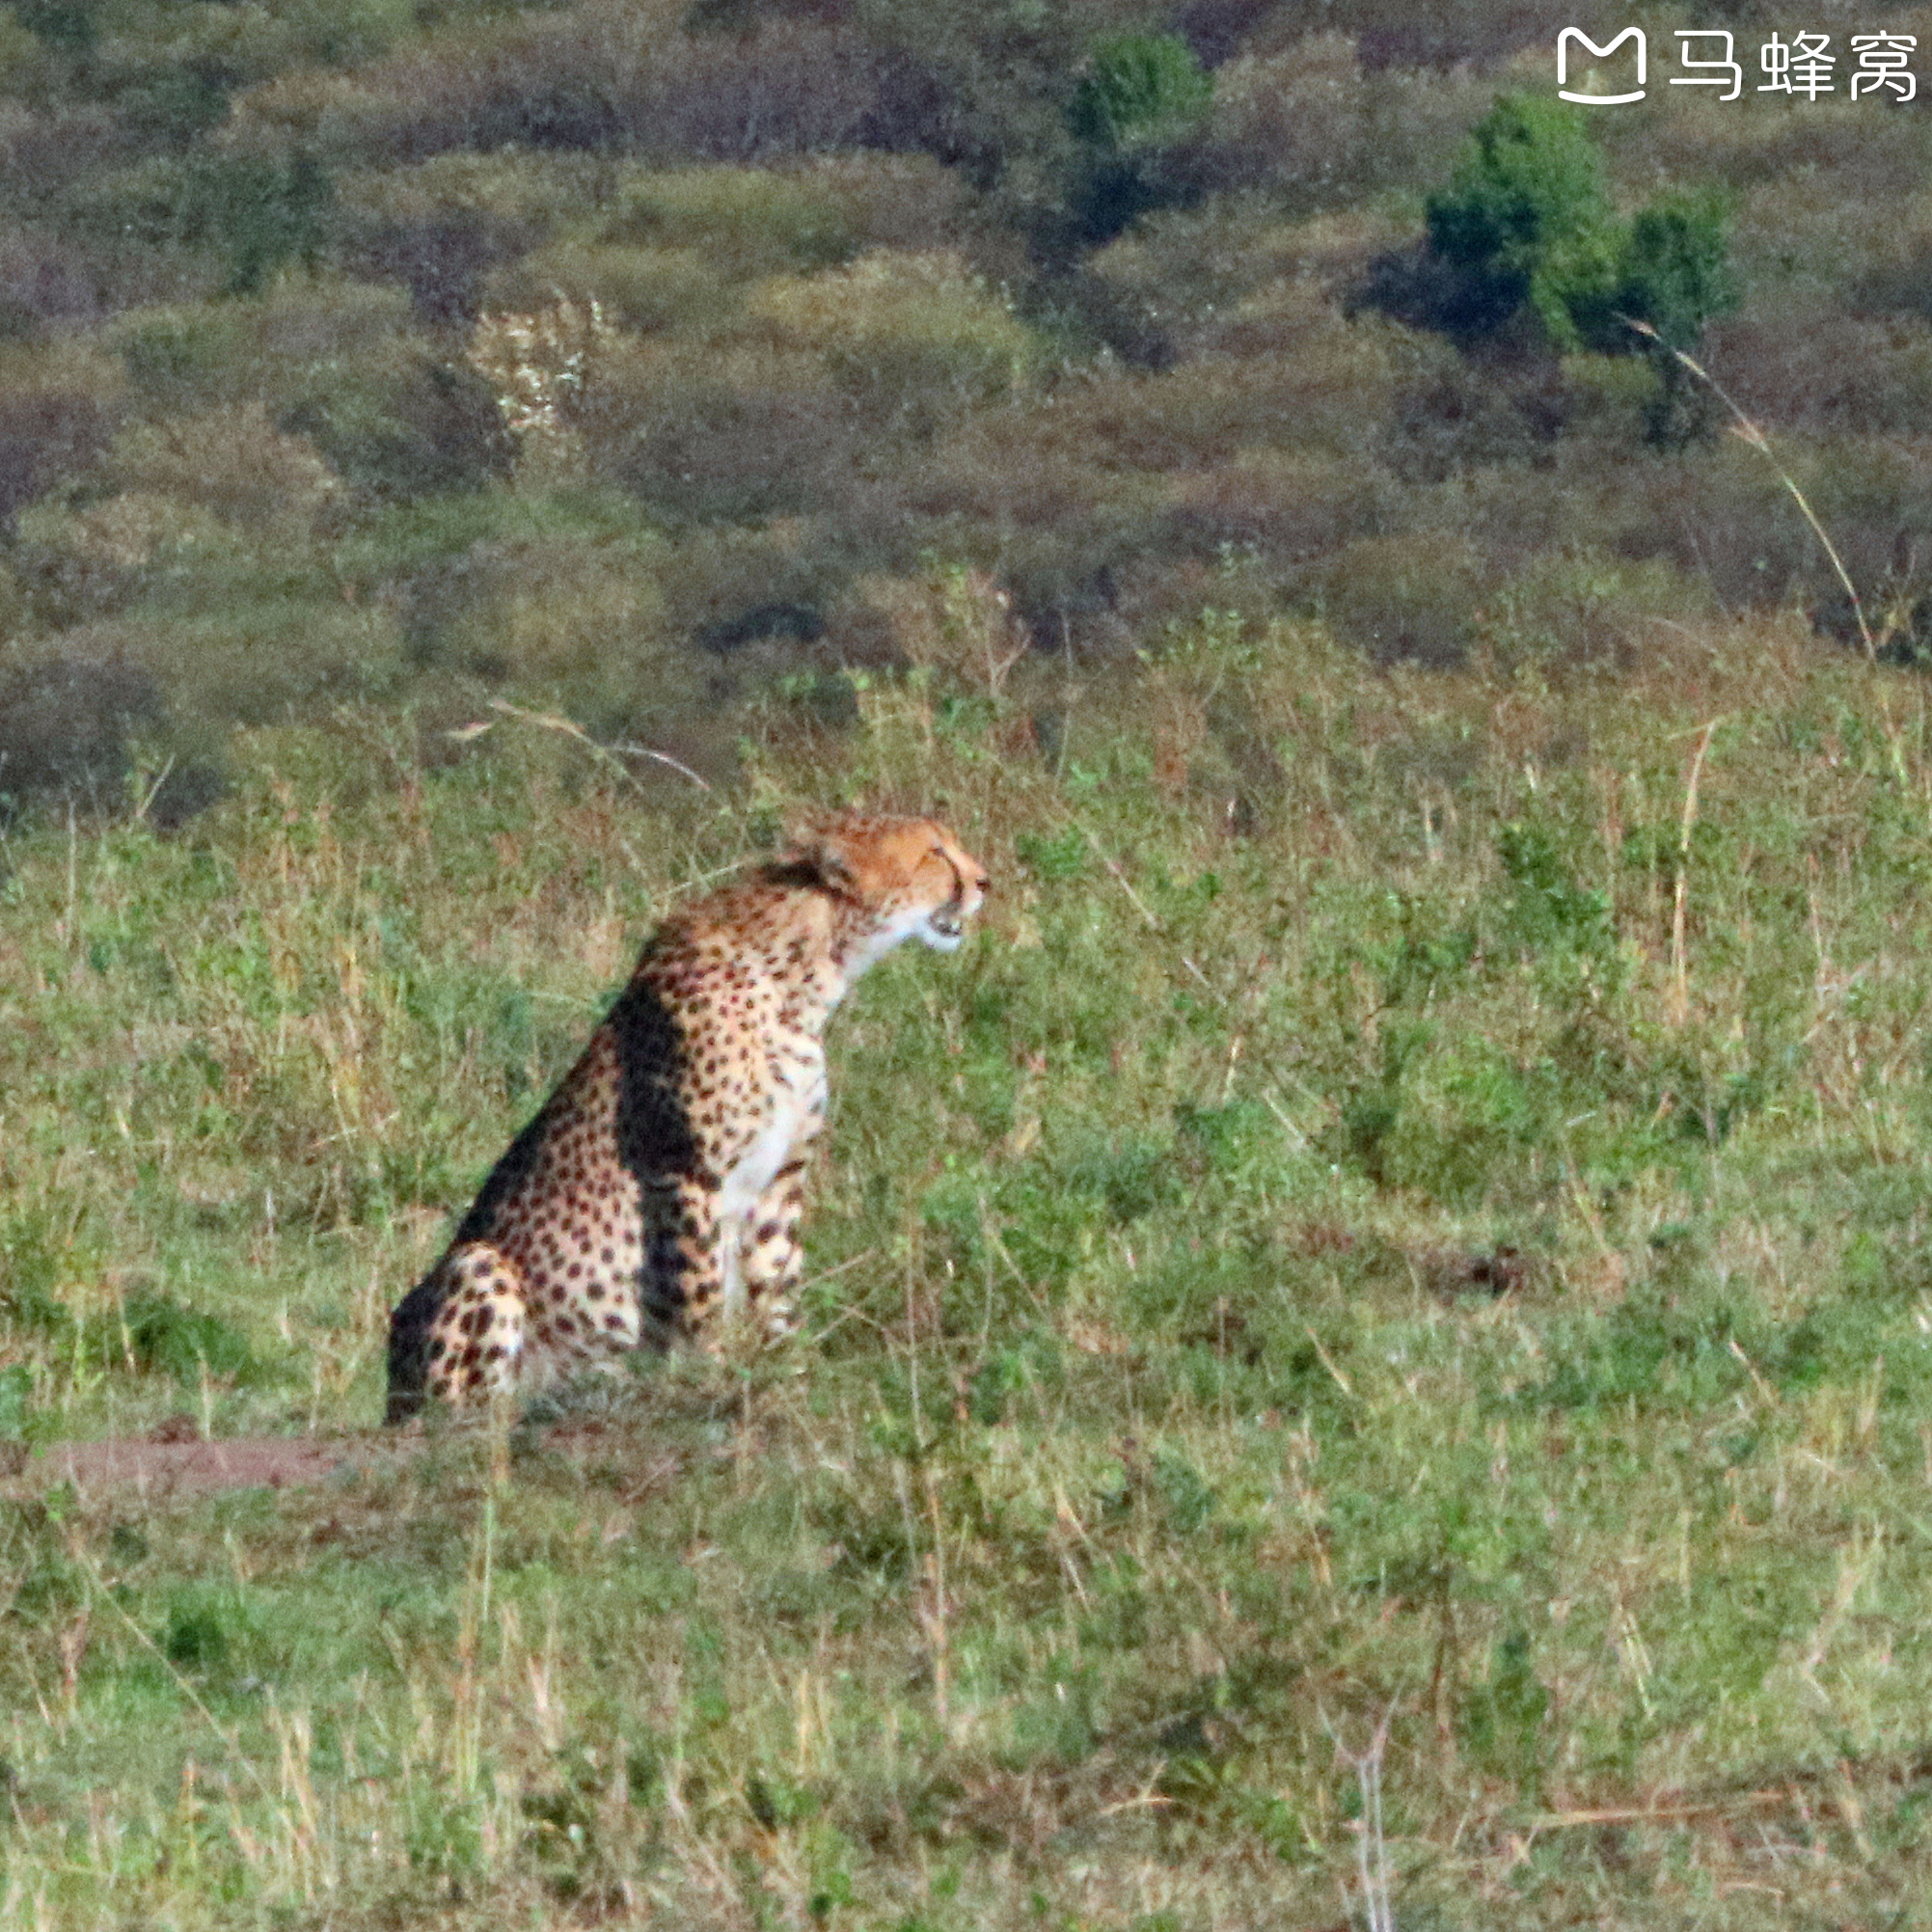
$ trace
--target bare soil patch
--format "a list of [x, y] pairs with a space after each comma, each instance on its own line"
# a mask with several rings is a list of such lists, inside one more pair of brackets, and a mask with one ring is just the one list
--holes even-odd
[[130, 1490], [159, 1501], [261, 1486], [276, 1489], [315, 1485], [348, 1469], [365, 1467], [393, 1455], [399, 1444], [388, 1439], [296, 1437], [202, 1438], [187, 1418], [171, 1418], [146, 1436], [47, 1445], [0, 1469], [0, 1494], [32, 1495], [69, 1483], [83, 1499], [111, 1490]]

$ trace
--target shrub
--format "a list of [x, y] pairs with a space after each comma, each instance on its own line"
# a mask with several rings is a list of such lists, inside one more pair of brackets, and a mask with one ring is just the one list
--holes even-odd
[[653, 547], [551, 539], [491, 546], [473, 559], [492, 587], [444, 632], [436, 661], [449, 669], [516, 688], [559, 706], [595, 733], [613, 732], [684, 705], [694, 693], [694, 666], [670, 646], [654, 569]]
[[199, 250], [212, 254], [222, 264], [224, 293], [256, 292], [278, 266], [293, 259], [314, 264], [326, 237], [333, 186], [327, 172], [309, 155], [271, 160], [247, 154], [199, 154], [183, 161], [157, 160], [109, 176], [73, 197], [68, 211], [69, 222], [80, 234], [122, 245], [130, 238], [150, 248]]
[[103, 608], [116, 607], [138, 592], [143, 575], [152, 566], [175, 568], [190, 561], [203, 565], [219, 553], [237, 553], [241, 547], [220, 519], [193, 503], [133, 487], [68, 508], [52, 499], [35, 505], [21, 516], [18, 535], [21, 554], [33, 556], [43, 571], [67, 567], [77, 574], [95, 573], [97, 593], [113, 583], [117, 593], [102, 599]]
[[1049, 259], [1061, 258], [1069, 248], [1103, 244], [1152, 208], [1187, 204], [1199, 191], [1184, 171], [1173, 167], [1174, 152], [1202, 127], [1212, 100], [1213, 82], [1184, 40], [1173, 34], [1122, 36], [1096, 46], [1066, 111], [1069, 128], [1086, 151], [1068, 198], [1068, 224], [1064, 235], [1042, 234], [1043, 251]]
[[1729, 394], [1775, 437], [1782, 431], [1878, 437], [1932, 430], [1932, 323], [1915, 316], [1849, 317], [1830, 305], [1795, 298], [1754, 301], [1749, 312], [1715, 325], [1703, 353]]
[[111, 279], [92, 255], [63, 244], [46, 233], [0, 221], [0, 340], [33, 340], [44, 334], [50, 324], [85, 324], [97, 320], [104, 307]]
[[331, 582], [237, 569], [232, 565], [160, 583], [116, 617], [74, 630], [61, 641], [77, 657], [126, 665], [151, 678], [166, 709], [149, 736], [201, 748], [229, 725], [286, 722], [340, 704], [395, 693], [405, 669], [395, 613], [349, 605]]
[[678, 330], [703, 331], [729, 316], [739, 300], [713, 259], [701, 249], [596, 244], [569, 241], [523, 256], [514, 265], [489, 276], [484, 294], [491, 312], [531, 312], [562, 298], [581, 307], [594, 303], [622, 324], [637, 331]]
[[342, 76], [301, 69], [237, 97], [231, 140], [254, 152], [300, 148], [347, 166], [417, 161], [456, 149], [527, 148], [748, 161], [775, 154], [821, 151], [853, 141], [874, 95], [864, 46], [841, 29], [792, 21], [768, 21], [747, 38], [693, 37], [675, 31], [673, 7], [621, 0], [589, 0], [558, 14], [462, 25]]
[[93, 9], [83, 5], [71, 4], [71, 0], [16, 0], [12, 12], [20, 28], [51, 45], [76, 54], [91, 51], [98, 38], [98, 21]]
[[1242, 450], [1211, 468], [1190, 472], [1175, 479], [1172, 506], [1163, 519], [1175, 549], [1206, 558], [1249, 551], [1281, 562], [1296, 563], [1332, 553], [1374, 525], [1381, 490], [1356, 462], [1317, 453]]
[[[1729, 606], [1773, 605], [1796, 593], [1829, 601], [1837, 593], [1837, 579], [1783, 486], [1759, 453], [1729, 438], [1694, 456], [1647, 466], [1641, 486], [1617, 511], [1616, 548], [1629, 556], [1664, 558], [1682, 571], [1707, 581], [1714, 595]], [[1932, 548], [1932, 461], [1917, 438], [1838, 436], [1826, 443], [1785, 434], [1776, 442], [1780, 460], [1799, 483], [1828, 530], [1853, 578], [1875, 607], [1893, 573]]]
[[282, 544], [306, 540], [318, 518], [341, 497], [340, 481], [310, 442], [276, 430], [259, 399], [193, 417], [134, 424], [120, 435], [102, 466], [108, 479], [124, 489], [147, 492], [204, 508], [230, 525]]
[[180, 152], [228, 117], [230, 95], [244, 77], [230, 62], [215, 55], [179, 59], [116, 61], [106, 64], [94, 84], [110, 100], [117, 122], [144, 145]]
[[855, 586], [862, 610], [873, 613], [897, 659], [938, 675], [944, 688], [997, 695], [1014, 667], [1031, 647], [1031, 636], [1014, 612], [1012, 596], [991, 573], [955, 566], [931, 569], [916, 579], [868, 577]]
[[847, 200], [835, 191], [835, 177], [781, 173], [768, 168], [695, 166], [649, 173], [627, 181], [615, 198], [615, 207], [599, 225], [598, 240], [701, 251], [720, 272], [741, 280], [831, 266], [848, 259], [859, 243]]
[[417, 353], [410, 332], [410, 305], [399, 291], [361, 284], [324, 280], [278, 285], [259, 300], [160, 305], [126, 312], [107, 330], [106, 342], [120, 353], [138, 396], [155, 409], [181, 412], [211, 409], [257, 396], [275, 411], [307, 394], [314, 370], [340, 367], [364, 369]]
[[526, 472], [553, 484], [582, 481], [584, 451], [577, 422], [617, 338], [596, 299], [579, 302], [562, 295], [532, 313], [490, 312], [478, 318], [465, 360], [494, 398], [503, 424], [525, 463]]
[[1116, 370], [1056, 392], [1052, 411], [999, 426], [1003, 440], [1058, 443], [1073, 456], [1116, 470], [1154, 473], [1196, 470], [1255, 449], [1284, 449], [1360, 456], [1369, 452], [1397, 389], [1408, 347], [1392, 329], [1346, 324], [1311, 288], [1287, 289], [1278, 300], [1252, 304], [1247, 321], [1261, 340], [1245, 343], [1246, 352], [1203, 353], [1162, 374]]
[[808, 513], [833, 500], [860, 447], [860, 427], [851, 403], [834, 386], [822, 357], [810, 352], [743, 344], [716, 350], [641, 341], [622, 346], [605, 362], [598, 384], [585, 399], [581, 425], [592, 473], [620, 483], [673, 524], [744, 521]]
[[1333, 34], [1309, 36], [1289, 52], [1269, 58], [1244, 57], [1215, 72], [1211, 114], [1204, 129], [1197, 174], [1203, 185], [1222, 190], [1260, 185], [1310, 195], [1353, 181], [1362, 164], [1371, 84], [1359, 71], [1354, 41]]
[[1613, 306], [1619, 315], [1649, 322], [1667, 346], [1687, 350], [1695, 346], [1707, 321], [1737, 307], [1739, 290], [1728, 260], [1728, 214], [1723, 203], [1712, 196], [1676, 195], [1663, 198], [1636, 214], [1622, 251]]
[[417, 318], [433, 326], [473, 323], [484, 303], [487, 277], [501, 264], [522, 256], [532, 241], [529, 231], [470, 208], [457, 207], [439, 214], [367, 226], [336, 253], [356, 274], [377, 280], [397, 281], [407, 287]]
[[73, 476], [92, 462], [110, 440], [121, 410], [123, 376], [118, 365], [88, 342], [74, 342], [43, 347], [0, 347], [0, 533], [10, 532], [21, 508], [65, 476]]
[[[1587, 345], [1615, 352], [1640, 347], [1625, 318], [1648, 322], [1667, 347], [1690, 348], [1708, 319], [1736, 305], [1736, 286], [1728, 262], [1728, 215], [1714, 196], [1669, 195], [1640, 212], [1626, 228], [1616, 220], [1607, 196], [1602, 160], [1578, 109], [1536, 95], [1506, 95], [1473, 131], [1448, 189], [1429, 197], [1428, 233], [1434, 254], [1459, 275], [1459, 284], [1444, 291], [1444, 321], [1474, 334], [1497, 328], [1527, 303], [1553, 344], [1570, 351]], [[1668, 401], [1677, 389], [1679, 365], [1661, 358]]]
[[1303, 205], [1329, 205], [1378, 188], [1423, 189], [1442, 179], [1473, 124], [1493, 101], [1493, 83], [1466, 68], [1445, 71], [1364, 67], [1356, 40], [1333, 31], [1297, 38], [1288, 48], [1246, 53], [1215, 71], [1212, 112], [1182, 162], [1191, 179], [1210, 191], [1261, 186]]
[[302, 389], [275, 420], [280, 431], [307, 438], [345, 480], [377, 499], [403, 499], [439, 492], [475, 489], [509, 470], [512, 454], [491, 390], [473, 370], [423, 354], [401, 350], [381, 362], [357, 367], [321, 364], [311, 367]]
[[1069, 126], [1078, 140], [1110, 154], [1145, 153], [1170, 148], [1193, 134], [1207, 118], [1215, 85], [1187, 42], [1176, 34], [1120, 36], [1096, 46], [1068, 108]]
[[507, 148], [482, 152], [449, 151], [409, 166], [343, 171], [337, 176], [339, 200], [350, 223], [414, 223], [466, 211], [539, 238], [567, 224], [580, 224], [614, 207], [620, 191], [646, 173], [639, 165], [604, 156]]
[[839, 585], [839, 571], [810, 549], [799, 525], [782, 523], [760, 530], [710, 528], [687, 531], [658, 565], [658, 580], [670, 631], [721, 659], [736, 659], [757, 646], [760, 657], [836, 663], [843, 656], [838, 636], [830, 635], [826, 613]]
[[0, 178], [10, 202], [16, 205], [50, 204], [93, 171], [112, 165], [131, 150], [129, 135], [103, 107], [94, 104], [35, 111], [0, 100]]
[[1489, 592], [1475, 626], [1482, 641], [1502, 666], [1535, 664], [1546, 667], [1587, 665], [1630, 669], [1642, 648], [1655, 641], [1660, 623], [1676, 625], [1701, 614], [1709, 601], [1707, 590], [1661, 561], [1636, 563], [1582, 548], [1538, 556]]
[[1018, 274], [1024, 265], [1011, 231], [997, 225], [985, 204], [956, 170], [946, 168], [928, 155], [875, 153], [816, 156], [789, 178], [826, 197], [838, 216], [837, 224], [827, 223], [828, 232], [841, 232], [848, 253], [866, 247], [912, 252], [941, 250], [958, 251], [987, 274]]
[[1542, 360], [1520, 370], [1478, 366], [1451, 351], [1439, 357], [1418, 357], [1391, 399], [1377, 454], [1404, 483], [1436, 483], [1475, 468], [1517, 464], [1533, 459], [1586, 403], [1564, 374]]
[[1349, 546], [1322, 574], [1322, 602], [1328, 618], [1342, 634], [1367, 650], [1378, 664], [1404, 662], [1447, 668], [1462, 662], [1473, 639], [1472, 616], [1485, 577], [1482, 561], [1464, 538], [1444, 533], [1418, 531], [1401, 535], [1367, 538]]
[[56, 796], [93, 806], [121, 803], [129, 771], [129, 737], [153, 728], [163, 716], [163, 696], [153, 677], [124, 660], [61, 651], [41, 651], [0, 671], [0, 806], [10, 810], [39, 798]]
[[120, 319], [108, 338], [122, 351], [137, 393], [158, 409], [181, 414], [259, 399], [280, 435], [307, 438], [343, 478], [373, 496], [391, 497], [473, 487], [507, 470], [512, 453], [486, 385], [473, 371], [429, 355], [411, 332], [409, 301], [400, 291], [324, 281], [279, 286], [260, 299], [138, 310]]
[[928, 433], [947, 417], [1010, 396], [1025, 379], [1033, 357], [1032, 339], [1003, 299], [952, 256], [881, 253], [867, 255], [848, 269], [766, 283], [748, 301], [748, 316], [771, 326], [782, 341], [819, 352], [837, 383], [871, 413], [888, 416], [916, 434]]

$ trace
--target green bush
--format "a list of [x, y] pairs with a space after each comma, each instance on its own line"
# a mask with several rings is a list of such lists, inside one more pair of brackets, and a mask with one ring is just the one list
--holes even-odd
[[1472, 132], [1447, 189], [1430, 196], [1426, 206], [1430, 246], [1462, 279], [1453, 300], [1463, 327], [1477, 334], [1500, 327], [1527, 304], [1558, 348], [1625, 351], [1639, 347], [1628, 321], [1647, 323], [1667, 347], [1689, 349], [1708, 319], [1736, 306], [1737, 290], [1728, 262], [1728, 216], [1723, 202], [1709, 195], [1672, 194], [1646, 207], [1627, 225], [1619, 221], [1610, 203], [1603, 161], [1579, 110], [1539, 96], [1505, 95]]
[[76, 233], [106, 243], [134, 243], [157, 250], [204, 251], [221, 262], [223, 293], [254, 293], [286, 262], [297, 259], [313, 265], [327, 237], [334, 187], [327, 170], [300, 152], [285, 161], [251, 154], [198, 154], [184, 160], [157, 160], [104, 176], [78, 190], [68, 203], [68, 219]]
[[98, 39], [98, 25], [94, 8], [68, 3], [64, 0], [17, 0], [12, 11], [21, 26], [53, 45], [83, 53], [92, 48]]
[[1185, 40], [1173, 34], [1121, 36], [1097, 45], [1068, 109], [1069, 125], [1078, 140], [1111, 154], [1145, 152], [1173, 146], [1198, 130], [1212, 103], [1213, 82]]
[[258, 397], [274, 412], [308, 396], [315, 380], [341, 368], [364, 371], [412, 359], [420, 352], [411, 340], [409, 297], [401, 290], [327, 278], [284, 281], [257, 299], [137, 307], [123, 313], [105, 331], [108, 345], [120, 353], [137, 395], [155, 409], [172, 413], [205, 411]]
[[304, 389], [277, 418], [277, 427], [285, 434], [307, 438], [344, 479], [376, 499], [395, 500], [447, 491], [475, 489], [508, 469], [511, 453], [495, 400], [482, 378], [467, 367], [447, 364], [425, 354], [401, 351], [370, 367], [348, 367], [335, 363], [315, 365]]
[[[159, 688], [144, 671], [117, 657], [41, 651], [9, 666], [0, 675], [0, 819], [41, 797], [63, 798], [82, 804], [111, 806], [120, 803], [130, 768], [129, 736], [153, 729], [164, 710]], [[10, 1242], [11, 1265], [16, 1272], [1, 1309], [11, 1307], [18, 1320], [19, 1297], [32, 1284], [22, 1244]]]
[[1466, 321], [1477, 332], [1500, 326], [1528, 303], [1554, 340], [1565, 347], [1580, 345], [1578, 311], [1593, 313], [1615, 288], [1619, 247], [1600, 152], [1589, 135], [1580, 110], [1539, 95], [1504, 95], [1472, 132], [1447, 189], [1428, 198], [1427, 216], [1429, 242], [1438, 256], [1463, 273]]
[[847, 260], [859, 244], [851, 217], [830, 183], [774, 170], [737, 166], [705, 165], [656, 171], [637, 177], [620, 192], [617, 210], [600, 225], [599, 241], [644, 244], [655, 248], [698, 249], [717, 272], [744, 278], [826, 267]]

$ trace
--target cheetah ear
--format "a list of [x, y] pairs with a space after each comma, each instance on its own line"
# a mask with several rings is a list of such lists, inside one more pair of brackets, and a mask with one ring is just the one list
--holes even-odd
[[834, 826], [821, 825], [803, 830], [795, 842], [792, 862], [807, 873], [826, 889], [835, 892], [850, 892], [857, 889], [857, 880], [843, 843]]

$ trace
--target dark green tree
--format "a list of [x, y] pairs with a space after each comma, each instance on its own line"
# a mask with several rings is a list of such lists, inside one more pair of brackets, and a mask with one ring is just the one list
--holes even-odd
[[1448, 185], [1427, 203], [1429, 237], [1434, 253], [1458, 272], [1452, 326], [1477, 336], [1500, 328], [1528, 306], [1558, 349], [1650, 354], [1659, 376], [1659, 397], [1649, 414], [1652, 438], [1669, 442], [1696, 432], [1700, 419], [1675, 351], [1689, 352], [1711, 318], [1735, 307], [1739, 295], [1728, 260], [1728, 218], [1723, 200], [1710, 194], [1668, 194], [1622, 223], [1611, 204], [1601, 156], [1578, 109], [1537, 95], [1504, 95], [1472, 132]]
[[1652, 204], [1634, 216], [1622, 252], [1614, 302], [1619, 317], [1646, 322], [1667, 347], [1689, 351], [1695, 346], [1707, 321], [1737, 307], [1739, 292], [1728, 259], [1728, 222], [1726, 204], [1716, 196], [1673, 195]]
[[1569, 349], [1582, 343], [1578, 318], [1608, 299], [1616, 285], [1620, 237], [1608, 195], [1602, 158], [1577, 109], [1540, 96], [1504, 95], [1472, 132], [1446, 189], [1429, 198], [1426, 221], [1434, 253], [1463, 273], [1465, 319], [1474, 334], [1499, 327], [1528, 303], [1557, 344]]
[[1185, 203], [1192, 193], [1170, 165], [1173, 152], [1200, 129], [1211, 105], [1214, 83], [1185, 41], [1176, 34], [1116, 36], [1096, 45], [1066, 110], [1066, 122], [1085, 156], [1072, 198], [1075, 239], [1083, 246], [1102, 245], [1150, 209]]

